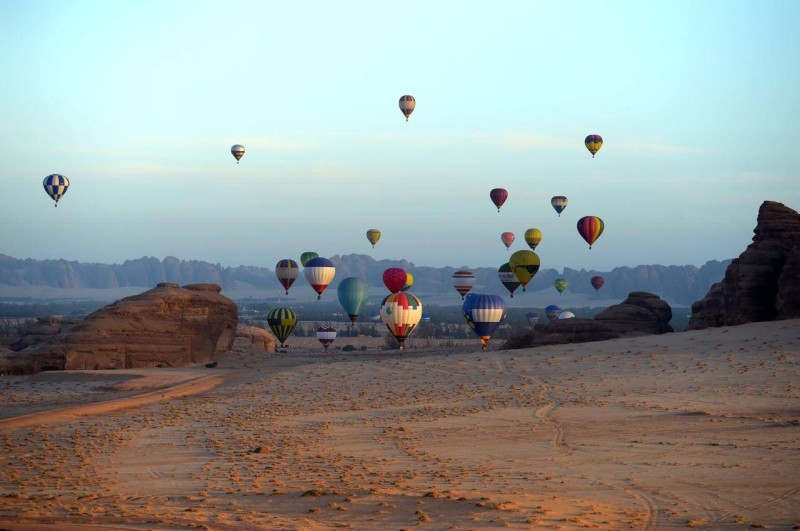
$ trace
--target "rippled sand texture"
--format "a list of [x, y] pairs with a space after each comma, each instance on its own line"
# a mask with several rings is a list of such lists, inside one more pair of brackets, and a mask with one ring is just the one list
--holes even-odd
[[180, 370], [152, 369], [105, 375], [78, 372], [0, 379], [4, 411], [9, 398], [15, 404], [13, 414], [38, 413], [0, 420], [0, 529], [68, 529], [91, 525], [96, 529], [226, 529], [259, 528], [451, 529], [534, 528], [567, 529], [750, 528], [791, 529], [800, 523], [800, 321], [795, 320], [633, 339], [515, 351], [471, 352], [467, 349], [334, 353], [305, 350], [267, 356], [240, 349], [212, 369]]

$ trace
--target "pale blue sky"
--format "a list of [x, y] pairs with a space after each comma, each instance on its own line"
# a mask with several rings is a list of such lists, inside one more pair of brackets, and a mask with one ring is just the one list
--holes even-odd
[[[557, 2], [146, 2], [0, 1], [0, 252], [14, 256], [116, 262], [147, 255], [273, 267], [276, 261], [311, 249], [325, 256], [356, 252], [380, 258], [406, 258], [419, 265], [498, 266], [510, 256], [498, 237], [506, 229], [518, 235], [512, 251], [524, 248], [524, 229], [538, 226], [545, 234], [538, 250], [543, 267], [605, 268], [641, 264], [695, 264], [737, 256], [750, 241], [759, 204], [769, 198], [800, 209], [797, 141], [800, 136], [800, 1]], [[590, 252], [574, 224], [583, 214], [603, 217], [607, 229]], [[56, 210], [41, 187], [42, 178], [53, 172], [69, 176], [72, 186]], [[406, 124], [396, 104], [402, 94], [414, 94], [418, 107]], [[490, 188], [507, 187], [510, 198], [498, 215], [488, 197]], [[584, 136], [599, 133], [606, 142], [594, 161], [583, 146]], [[548, 204], [552, 195], [567, 195], [571, 202], [560, 219]], [[245, 144], [247, 152], [238, 167], [228, 151], [233, 143]], [[381, 228], [383, 237], [374, 250], [367, 244], [366, 229]]]

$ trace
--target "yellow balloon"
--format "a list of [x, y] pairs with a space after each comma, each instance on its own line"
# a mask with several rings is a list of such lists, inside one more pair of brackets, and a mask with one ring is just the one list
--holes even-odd
[[374, 248], [375, 245], [379, 240], [381, 236], [381, 231], [377, 229], [369, 229], [366, 233], [367, 238]]
[[533, 251], [523, 250], [512, 254], [509, 260], [509, 266], [517, 279], [523, 287], [524, 292], [526, 286], [533, 278], [538, 271], [540, 266], [540, 259]]
[[542, 237], [542, 234], [540, 230], [536, 228], [531, 228], [525, 231], [524, 238], [531, 250], [535, 250], [537, 246], [541, 241]]

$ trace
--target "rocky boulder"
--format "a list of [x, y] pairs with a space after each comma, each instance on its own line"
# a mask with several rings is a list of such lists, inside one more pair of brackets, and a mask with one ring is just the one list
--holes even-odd
[[646, 292], [631, 292], [625, 300], [621, 303], [610, 307], [595, 316], [595, 320], [606, 325], [612, 330], [624, 336], [655, 334], [660, 334], [674, 331], [668, 322], [672, 319], [672, 311], [670, 306], [656, 295]]
[[175, 367], [213, 362], [219, 353], [230, 349], [234, 341], [238, 315], [236, 304], [220, 294], [221, 288], [217, 285], [188, 285], [181, 288], [165, 284], [140, 294], [120, 300], [91, 314], [81, 321], [67, 323], [54, 321], [40, 322], [32, 333], [23, 337], [18, 344], [21, 350], [0, 357], [0, 373], [32, 373], [48, 369], [114, 369], [144, 367]]
[[236, 339], [241, 338], [263, 351], [268, 352], [275, 352], [277, 342], [275, 336], [266, 330], [262, 328], [254, 326], [239, 326], [236, 331]]
[[736, 325], [751, 322], [796, 318], [800, 316], [800, 214], [778, 202], [765, 201], [759, 209], [757, 222], [752, 242], [742, 254], [728, 266], [723, 281], [712, 286], [705, 298], [692, 304], [692, 315], [687, 329], [699, 329], [716, 326]]
[[548, 345], [601, 341], [616, 338], [621, 336], [605, 324], [592, 319], [576, 318], [558, 320], [545, 324], [536, 324], [533, 331], [521, 336], [510, 339], [499, 348], [504, 349], [515, 349], [536, 347]]

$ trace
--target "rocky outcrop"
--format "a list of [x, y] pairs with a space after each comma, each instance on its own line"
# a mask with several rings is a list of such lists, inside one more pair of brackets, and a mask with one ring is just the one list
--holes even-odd
[[692, 304], [692, 315], [688, 328], [692, 329], [743, 324], [748, 322], [767, 321], [800, 317], [800, 214], [780, 203], [765, 201], [759, 210], [753, 241], [741, 255], [728, 266], [723, 281], [714, 285], [703, 299]]
[[218, 353], [229, 350], [234, 341], [238, 316], [236, 304], [220, 294], [220, 286], [204, 284], [179, 287], [163, 285], [138, 295], [120, 300], [91, 314], [81, 321], [40, 320], [18, 343], [19, 351], [0, 357], [0, 373], [31, 373], [49, 369], [115, 369], [141, 367], [169, 367], [203, 364], [214, 361]]
[[576, 318], [557, 320], [547, 324], [536, 324], [533, 331], [511, 339], [501, 346], [501, 349], [515, 349], [536, 347], [550, 345], [599, 341], [617, 338], [619, 335], [606, 325], [592, 319]]
[[255, 326], [239, 326], [236, 331], [236, 338], [242, 338], [246, 340], [252, 345], [261, 350], [267, 352], [275, 352], [277, 342], [275, 336], [266, 330]]
[[672, 319], [672, 311], [670, 306], [659, 297], [651, 293], [643, 292], [631, 292], [625, 300], [621, 303], [610, 307], [595, 316], [595, 320], [604, 324], [622, 336], [660, 334], [674, 331], [668, 322]]

